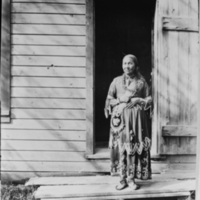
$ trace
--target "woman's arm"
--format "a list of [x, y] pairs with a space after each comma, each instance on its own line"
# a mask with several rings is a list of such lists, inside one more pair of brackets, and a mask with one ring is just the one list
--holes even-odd
[[137, 97], [133, 97], [135, 98], [131, 98], [131, 100], [127, 105], [126, 107], [128, 108], [132, 108], [137, 104], [143, 104], [141, 103], [145, 100], [143, 98]]
[[104, 113], [106, 118], [109, 118], [107, 117], [111, 114], [112, 110], [112, 107], [116, 106], [115, 105], [119, 104], [119, 100], [116, 97], [116, 85], [115, 81], [116, 83], [115, 78], [110, 85], [108, 92], [108, 93], [105, 104]]
[[144, 85], [142, 89], [142, 97], [135, 97], [131, 99], [130, 103], [127, 104], [127, 108], [131, 108], [135, 106], [137, 104], [139, 104], [146, 107], [144, 108], [148, 108], [147, 107], [151, 106], [152, 101], [152, 97], [150, 96], [150, 92], [148, 84], [147, 84], [145, 80]]

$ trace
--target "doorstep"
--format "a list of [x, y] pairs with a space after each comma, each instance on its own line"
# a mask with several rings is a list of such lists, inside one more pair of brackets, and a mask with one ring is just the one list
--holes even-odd
[[140, 187], [140, 190], [133, 191], [129, 188], [119, 191], [116, 190], [115, 187], [119, 180], [119, 177], [103, 176], [94, 176], [72, 177], [49, 177], [33, 178], [28, 181], [25, 185], [35, 185], [40, 186], [35, 193], [35, 198], [42, 200], [78, 200], [92, 200], [99, 199], [97, 200], [114, 199], [144, 199], [161, 198], [164, 200], [170, 197], [173, 197], [179, 200], [187, 199], [195, 189], [195, 179], [176, 179], [173, 175], [173, 179], [163, 174], [158, 175], [153, 175], [152, 179], [143, 181], [139, 180], [135, 180]]

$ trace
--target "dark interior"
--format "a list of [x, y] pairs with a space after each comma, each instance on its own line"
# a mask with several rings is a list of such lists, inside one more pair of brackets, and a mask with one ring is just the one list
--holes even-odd
[[95, 52], [96, 56], [95, 65], [95, 138], [96, 144], [104, 143], [108, 142], [109, 136], [109, 126], [110, 120], [105, 118], [104, 113], [104, 106], [109, 86], [113, 79], [123, 73], [122, 68], [122, 58], [127, 54], [134, 54], [138, 59], [141, 73], [146, 79], [149, 85], [151, 86], [151, 79], [152, 47], [151, 42], [152, 27], [155, 8], [155, 0], [120, 0], [116, 1], [112, 0], [95, 0]]

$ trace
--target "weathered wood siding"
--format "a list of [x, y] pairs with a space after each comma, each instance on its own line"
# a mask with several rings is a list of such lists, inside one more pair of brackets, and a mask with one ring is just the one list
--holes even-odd
[[12, 0], [11, 7], [11, 95], [11, 123], [2, 124], [2, 144], [1, 148], [2, 152], [2, 162], [1, 169], [4, 175], [16, 175], [21, 173], [21, 177], [29, 177], [22, 173], [35, 175], [39, 172], [53, 172], [94, 171], [100, 171], [108, 162], [100, 162], [94, 165], [86, 160], [84, 156], [86, 149], [86, 42], [86, 15], [85, 0], [34, 0], [30, 1], [26, 0]]
[[156, 68], [157, 78], [157, 107], [157, 127], [159, 136], [159, 152], [165, 154], [196, 154], [197, 114], [197, 104], [198, 78], [199, 58], [198, 29], [198, 0], [159, 0], [157, 6], [157, 31], [157, 46], [155, 47], [157, 50], [157, 64]]

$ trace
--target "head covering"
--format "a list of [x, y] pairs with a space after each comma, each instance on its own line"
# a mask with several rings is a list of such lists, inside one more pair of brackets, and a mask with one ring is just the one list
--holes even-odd
[[139, 67], [138, 64], [138, 59], [136, 58], [137, 57], [131, 54], [126, 54], [128, 55], [125, 55], [123, 59], [127, 57], [131, 58], [137, 67]]
[[134, 73], [137, 77], [137, 78], [145, 80], [143, 76], [142, 76], [140, 72], [138, 60], [136, 56], [132, 54], [129, 54], [125, 55], [123, 59], [127, 57], [131, 58], [135, 64], [136, 66], [136, 68]]

